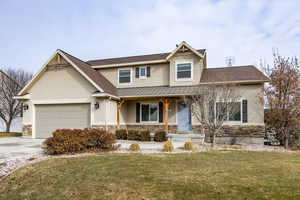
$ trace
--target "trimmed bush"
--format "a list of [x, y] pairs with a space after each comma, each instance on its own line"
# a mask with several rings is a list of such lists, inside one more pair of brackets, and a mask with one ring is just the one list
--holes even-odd
[[122, 140], [127, 140], [127, 130], [125, 129], [120, 129], [116, 130], [115, 134], [117, 139]]
[[167, 140], [166, 133], [166, 131], [162, 130], [158, 130], [157, 132], [156, 130], [154, 137], [154, 141], [159, 142], [163, 142]]
[[116, 138], [114, 134], [106, 132], [107, 131], [96, 129], [60, 129], [53, 132], [53, 136], [45, 140], [44, 145], [44, 150], [46, 154], [53, 155], [58, 154], [73, 153], [100, 150], [113, 150], [117, 148], [115, 145], [116, 141]]
[[168, 140], [170, 141], [167, 141], [165, 142], [163, 147], [163, 151], [167, 152], [171, 152], [175, 149], [174, 148], [172, 141]]
[[140, 141], [141, 140], [141, 136], [138, 130], [128, 130], [128, 134], [127, 139], [130, 140], [135, 140]]
[[151, 141], [150, 131], [148, 130], [143, 130], [141, 131], [140, 132], [140, 140], [143, 141]]
[[184, 150], [192, 151], [193, 149], [193, 145], [192, 141], [186, 141], [184, 145]]
[[140, 145], [138, 143], [134, 143], [130, 145], [129, 150], [132, 151], [140, 151]]

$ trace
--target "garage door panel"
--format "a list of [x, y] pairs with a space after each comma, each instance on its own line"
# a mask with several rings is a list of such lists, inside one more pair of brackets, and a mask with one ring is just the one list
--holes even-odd
[[85, 128], [89, 127], [90, 123], [90, 104], [62, 104], [58, 105], [36, 105], [36, 122], [35, 124], [36, 128], [35, 132], [37, 138], [46, 138], [52, 136], [52, 132], [58, 129], [67, 128], [76, 129], [80, 128]]

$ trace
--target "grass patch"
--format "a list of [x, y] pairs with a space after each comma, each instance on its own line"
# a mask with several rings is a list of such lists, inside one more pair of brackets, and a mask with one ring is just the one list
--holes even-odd
[[3, 137], [17, 137], [22, 136], [22, 133], [20, 132], [0, 132], [0, 138]]
[[139, 154], [108, 154], [97, 156], [53, 159], [22, 168], [5, 179], [0, 184], [0, 199], [71, 199], [75, 200], [84, 199], [207, 199], [256, 199], [300, 199], [300, 153], [255, 152], [235, 151], [224, 153], [216, 151], [204, 152], [206, 153], [145, 155]]

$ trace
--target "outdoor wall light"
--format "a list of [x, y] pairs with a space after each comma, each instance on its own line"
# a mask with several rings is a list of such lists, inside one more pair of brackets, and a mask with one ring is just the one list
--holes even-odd
[[30, 107], [26, 104], [23, 105], [23, 110], [28, 110], [29, 108]]
[[99, 109], [99, 103], [97, 102], [94, 104], [95, 108], [95, 109]]

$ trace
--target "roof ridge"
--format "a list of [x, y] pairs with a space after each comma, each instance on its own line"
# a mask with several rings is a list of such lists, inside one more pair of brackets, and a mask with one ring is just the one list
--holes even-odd
[[[163, 52], [161, 53], [146, 54], [140, 55], [128, 56], [114, 57], [99, 59], [88, 60], [85, 62], [91, 62], [98, 61], [102, 60], [100, 61], [115, 59], [131, 58], [136, 57], [151, 56], [156, 55], [169, 54], [172, 52]], [[206, 51], [206, 49], [196, 49], [196, 51]]]
[[218, 69], [233, 68], [248, 67], [253, 67], [257, 68], [253, 65], [241, 65], [239, 66], [233, 66], [219, 67], [209, 67], [205, 68], [205, 70], [210, 69]]

